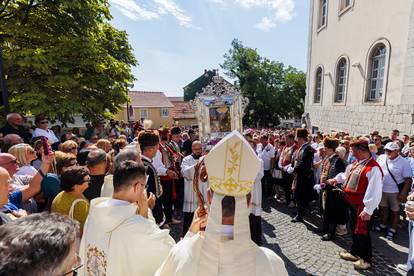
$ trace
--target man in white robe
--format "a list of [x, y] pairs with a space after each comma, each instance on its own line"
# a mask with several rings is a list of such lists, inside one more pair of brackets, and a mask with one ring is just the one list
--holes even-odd
[[250, 210], [247, 205], [246, 195], [250, 192], [261, 165], [259, 160], [255, 153], [243, 137], [238, 132], [234, 131], [217, 144], [213, 149], [204, 159], [209, 177], [210, 188], [214, 191], [212, 202], [208, 216], [206, 231], [194, 233], [189, 231], [187, 236], [174, 247], [169, 255], [155, 275], [160, 276], [211, 276], [222, 275], [253, 276], [288, 275], [283, 262], [275, 253], [268, 249], [259, 247], [250, 239], [249, 223], [248, 218]]
[[79, 252], [84, 264], [79, 275], [91, 275], [128, 276], [133, 275], [152, 276], [168, 254], [175, 243], [167, 230], [160, 230], [151, 216], [147, 200], [152, 205], [155, 199], [152, 193], [149, 201], [145, 190], [147, 179], [144, 166], [133, 161], [124, 161], [115, 171], [113, 179], [114, 191], [112, 198], [97, 198], [91, 201], [89, 215], [86, 222]]
[[[182, 162], [181, 167], [181, 173], [184, 178], [184, 199], [183, 210], [184, 216], [182, 236], [183, 237], [185, 236], [190, 226], [193, 219], [194, 213], [198, 206], [197, 196], [194, 190], [194, 183], [193, 183], [195, 171], [195, 167], [201, 159], [202, 151], [202, 145], [200, 141], [194, 141], [192, 145], [192, 154], [185, 157]], [[203, 183], [199, 177], [198, 185], [199, 189], [205, 200], [207, 193], [208, 183], [204, 182]]]

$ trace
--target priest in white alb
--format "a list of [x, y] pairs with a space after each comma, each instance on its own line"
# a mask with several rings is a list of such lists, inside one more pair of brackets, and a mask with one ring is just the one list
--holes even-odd
[[162, 230], [156, 225], [148, 206], [156, 203], [153, 193], [147, 200], [146, 185], [147, 179], [144, 166], [134, 161], [124, 161], [115, 170], [113, 180], [114, 192], [112, 198], [97, 198], [91, 201], [89, 215], [86, 222], [79, 252], [84, 264], [79, 275], [93, 275], [126, 276], [136, 275], [143, 276], [153, 276], [157, 269], [162, 263], [175, 243], [169, 234], [169, 230]]
[[[196, 169], [196, 165], [201, 162], [202, 152], [202, 145], [200, 141], [194, 141], [192, 144], [192, 154], [185, 157], [182, 162], [181, 167], [181, 173], [184, 179], [184, 200], [183, 209], [184, 217], [182, 234], [183, 238], [186, 234], [190, 226], [193, 219], [194, 213], [198, 206], [197, 196], [194, 190], [194, 182], [193, 182]], [[204, 198], [206, 198], [207, 194], [208, 183], [204, 182], [200, 179], [200, 173], [199, 171], [198, 180], [198, 186], [200, 191]], [[201, 165], [200, 168], [201, 171]]]
[[226, 275], [247, 276], [265, 276], [276, 275], [281, 276], [288, 275], [283, 262], [273, 251], [258, 246], [250, 239], [249, 222], [248, 218], [250, 211], [248, 205], [252, 186], [261, 166], [260, 160], [244, 138], [237, 131], [233, 131], [217, 144], [204, 159], [208, 175], [210, 187], [213, 194], [207, 221], [206, 232], [200, 231], [194, 233], [197, 227], [193, 227], [198, 218], [193, 223], [185, 238], [175, 246], [155, 275], [160, 276], [222, 276]]

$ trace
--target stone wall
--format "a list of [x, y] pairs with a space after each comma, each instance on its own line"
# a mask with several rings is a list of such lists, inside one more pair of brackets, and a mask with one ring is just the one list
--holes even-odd
[[322, 132], [337, 131], [342, 131], [349, 132], [352, 136], [368, 134], [374, 130], [378, 130], [381, 135], [388, 135], [392, 129], [399, 129], [402, 134], [414, 134], [414, 126], [413, 122], [414, 104], [403, 104], [405, 105], [385, 106], [362, 105], [356, 106], [306, 106], [305, 111], [309, 112], [312, 125], [319, 128]]

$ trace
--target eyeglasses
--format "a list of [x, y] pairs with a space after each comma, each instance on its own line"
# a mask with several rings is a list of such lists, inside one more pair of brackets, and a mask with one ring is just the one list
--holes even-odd
[[79, 255], [77, 255], [77, 266], [73, 268], [69, 271], [63, 274], [62, 276], [71, 275], [75, 276], [78, 275], [78, 271], [82, 266], [83, 268], [83, 264], [81, 259]]
[[4, 166], [10, 164], [17, 164], [17, 159], [15, 159], [17, 158], [13, 159], [7, 162], [0, 164], [0, 166]]

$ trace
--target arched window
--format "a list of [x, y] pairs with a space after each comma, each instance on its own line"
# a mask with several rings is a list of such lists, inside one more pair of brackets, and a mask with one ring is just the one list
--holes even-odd
[[347, 80], [348, 70], [347, 59], [345, 58], [341, 58], [337, 64], [336, 77], [335, 97], [334, 101], [337, 102], [342, 102], [344, 101], [347, 85]]
[[314, 99], [314, 103], [319, 103], [321, 102], [322, 88], [323, 82], [322, 84], [323, 76], [323, 72], [322, 67], [318, 67], [316, 71], [315, 78], [315, 82]]
[[376, 101], [381, 100], [383, 94], [384, 88], [385, 68], [386, 64], [387, 50], [386, 46], [384, 44], [380, 43], [372, 50], [371, 55], [369, 59], [368, 86], [367, 101]]
[[319, 23], [318, 28], [321, 28], [325, 26], [327, 22], [328, 4], [328, 0], [320, 0], [319, 3]]

